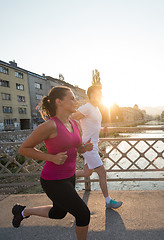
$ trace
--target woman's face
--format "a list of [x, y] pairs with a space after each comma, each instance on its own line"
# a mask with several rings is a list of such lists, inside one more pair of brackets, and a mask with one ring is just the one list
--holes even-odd
[[60, 100], [61, 102], [61, 106], [63, 109], [64, 110], [70, 113], [71, 113], [75, 112], [78, 106], [78, 102], [75, 97], [74, 93], [70, 90], [71, 91], [68, 91], [67, 90], [66, 95], [63, 99], [64, 100]]

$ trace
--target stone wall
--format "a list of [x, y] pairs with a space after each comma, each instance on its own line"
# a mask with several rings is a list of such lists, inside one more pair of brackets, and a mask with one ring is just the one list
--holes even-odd
[[22, 142], [31, 134], [32, 130], [30, 129], [26, 130], [22, 130], [12, 131], [1, 131], [0, 134], [0, 142]]

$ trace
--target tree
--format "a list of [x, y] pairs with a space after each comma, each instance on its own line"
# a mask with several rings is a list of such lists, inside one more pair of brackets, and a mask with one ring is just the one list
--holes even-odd
[[139, 108], [137, 104], [135, 104], [133, 108], [133, 109], [138, 110], [139, 110]]
[[60, 80], [64, 81], [64, 77], [60, 72], [59, 74], [59, 80]]
[[115, 103], [114, 103], [112, 107], [110, 109], [111, 118], [111, 122], [120, 122], [124, 119], [123, 118], [122, 112], [119, 106]]
[[[104, 123], [106, 123], [110, 122], [109, 111], [109, 109], [101, 103], [100, 102], [99, 106], [98, 106], [100, 111], [102, 115], [102, 122]], [[102, 85], [100, 79], [100, 74], [98, 70], [96, 69], [94, 70], [92, 70], [92, 85], [98, 85], [102, 87]]]
[[161, 121], [164, 121], [164, 111], [162, 111], [161, 116]]
[[102, 123], [109, 123], [110, 121], [110, 115], [108, 107], [102, 104], [98, 104], [100, 105], [98, 106], [102, 116]]
[[92, 70], [92, 85], [102, 85], [100, 81], [100, 74], [96, 68], [94, 72], [94, 70]]

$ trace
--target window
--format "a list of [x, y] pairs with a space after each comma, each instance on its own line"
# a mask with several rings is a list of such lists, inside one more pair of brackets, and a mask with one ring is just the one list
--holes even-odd
[[75, 94], [75, 98], [79, 101], [79, 96]]
[[13, 119], [5, 119], [4, 121], [4, 125], [7, 126], [13, 126], [14, 124], [14, 123]]
[[20, 90], [24, 90], [24, 85], [16, 83], [16, 89]]
[[11, 95], [6, 93], [1, 93], [2, 99], [3, 100], [11, 100]]
[[0, 66], [0, 72], [6, 74], [8, 74], [8, 68]]
[[9, 87], [9, 81], [4, 80], [0, 79], [0, 86]]
[[39, 113], [41, 110], [41, 109], [40, 105], [36, 105], [36, 108], [35, 108]]
[[15, 76], [19, 78], [22, 78], [23, 80], [23, 73], [17, 72], [15, 70]]
[[20, 102], [25, 102], [25, 96], [21, 96], [17, 95], [17, 101]]
[[41, 100], [42, 99], [42, 95], [36, 94], [36, 98], [37, 100]]
[[19, 114], [26, 114], [26, 108], [18, 108]]
[[36, 83], [35, 84], [35, 88], [40, 89], [42, 89], [42, 84]]
[[3, 113], [12, 113], [12, 107], [3, 106]]

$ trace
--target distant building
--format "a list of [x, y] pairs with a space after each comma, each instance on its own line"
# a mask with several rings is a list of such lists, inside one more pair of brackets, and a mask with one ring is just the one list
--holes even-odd
[[43, 119], [42, 119], [40, 114], [38, 110], [38, 105], [42, 98], [42, 97], [47, 95], [47, 82], [45, 76], [42, 76], [28, 71], [27, 74], [28, 74], [29, 92], [30, 96], [31, 114], [31, 120], [32, 128], [35, 128], [39, 123], [43, 122]]
[[123, 122], [135, 122], [139, 121], [144, 120], [144, 114], [139, 108], [133, 107], [135, 108], [127, 107], [122, 107], [120, 108], [122, 112]]
[[87, 101], [87, 96], [84, 89], [72, 85], [68, 83], [63, 80], [54, 78], [49, 76], [41, 75], [34, 73], [24, 69], [18, 67], [16, 61], [11, 61], [7, 63], [0, 60], [0, 90], [1, 94], [0, 109], [0, 130], [7, 130], [24, 129], [35, 128], [39, 123], [43, 122], [38, 107], [38, 105], [41, 100], [43, 96], [47, 96], [51, 88], [55, 86], [60, 86], [62, 85], [71, 88], [79, 102], [79, 106]]
[[164, 122], [164, 111], [162, 111], [161, 116], [161, 121]]
[[86, 102], [88, 98], [87, 97], [85, 90], [78, 87], [79, 86], [74, 86], [69, 83], [68, 83], [63, 80], [58, 79], [48, 76], [46, 76], [48, 87], [49, 91], [52, 87], [60, 85], [61, 87], [61, 85], [64, 86], [71, 88], [71, 89], [75, 95], [75, 96], [79, 102], [80, 105]]
[[140, 109], [139, 108], [136, 104], [133, 108], [129, 107], [120, 107], [116, 104], [114, 104], [110, 109], [110, 121], [113, 122], [133, 123], [135, 123], [145, 121], [147, 116], [145, 111]]
[[79, 88], [72, 85], [71, 84], [59, 79], [48, 76], [42, 75], [42, 76], [32, 73], [28, 72], [29, 83], [30, 97], [31, 103], [31, 107], [32, 125], [34, 129], [39, 123], [43, 122], [43, 120], [40, 115], [38, 106], [43, 96], [47, 96], [49, 92], [53, 87], [58, 86], [65, 86], [71, 88], [80, 104], [82, 104], [87, 98], [85, 91], [85, 90]]
[[7, 130], [24, 129], [28, 129], [30, 128], [31, 116], [31, 111], [29, 91], [28, 83], [28, 79], [27, 72], [21, 68], [17, 67], [17, 63], [14, 62], [16, 61], [10, 61], [10, 63], [5, 63], [7, 62], [0, 61], [0, 95], [1, 93], [0, 99], [1, 97], [0, 106], [0, 130]]

